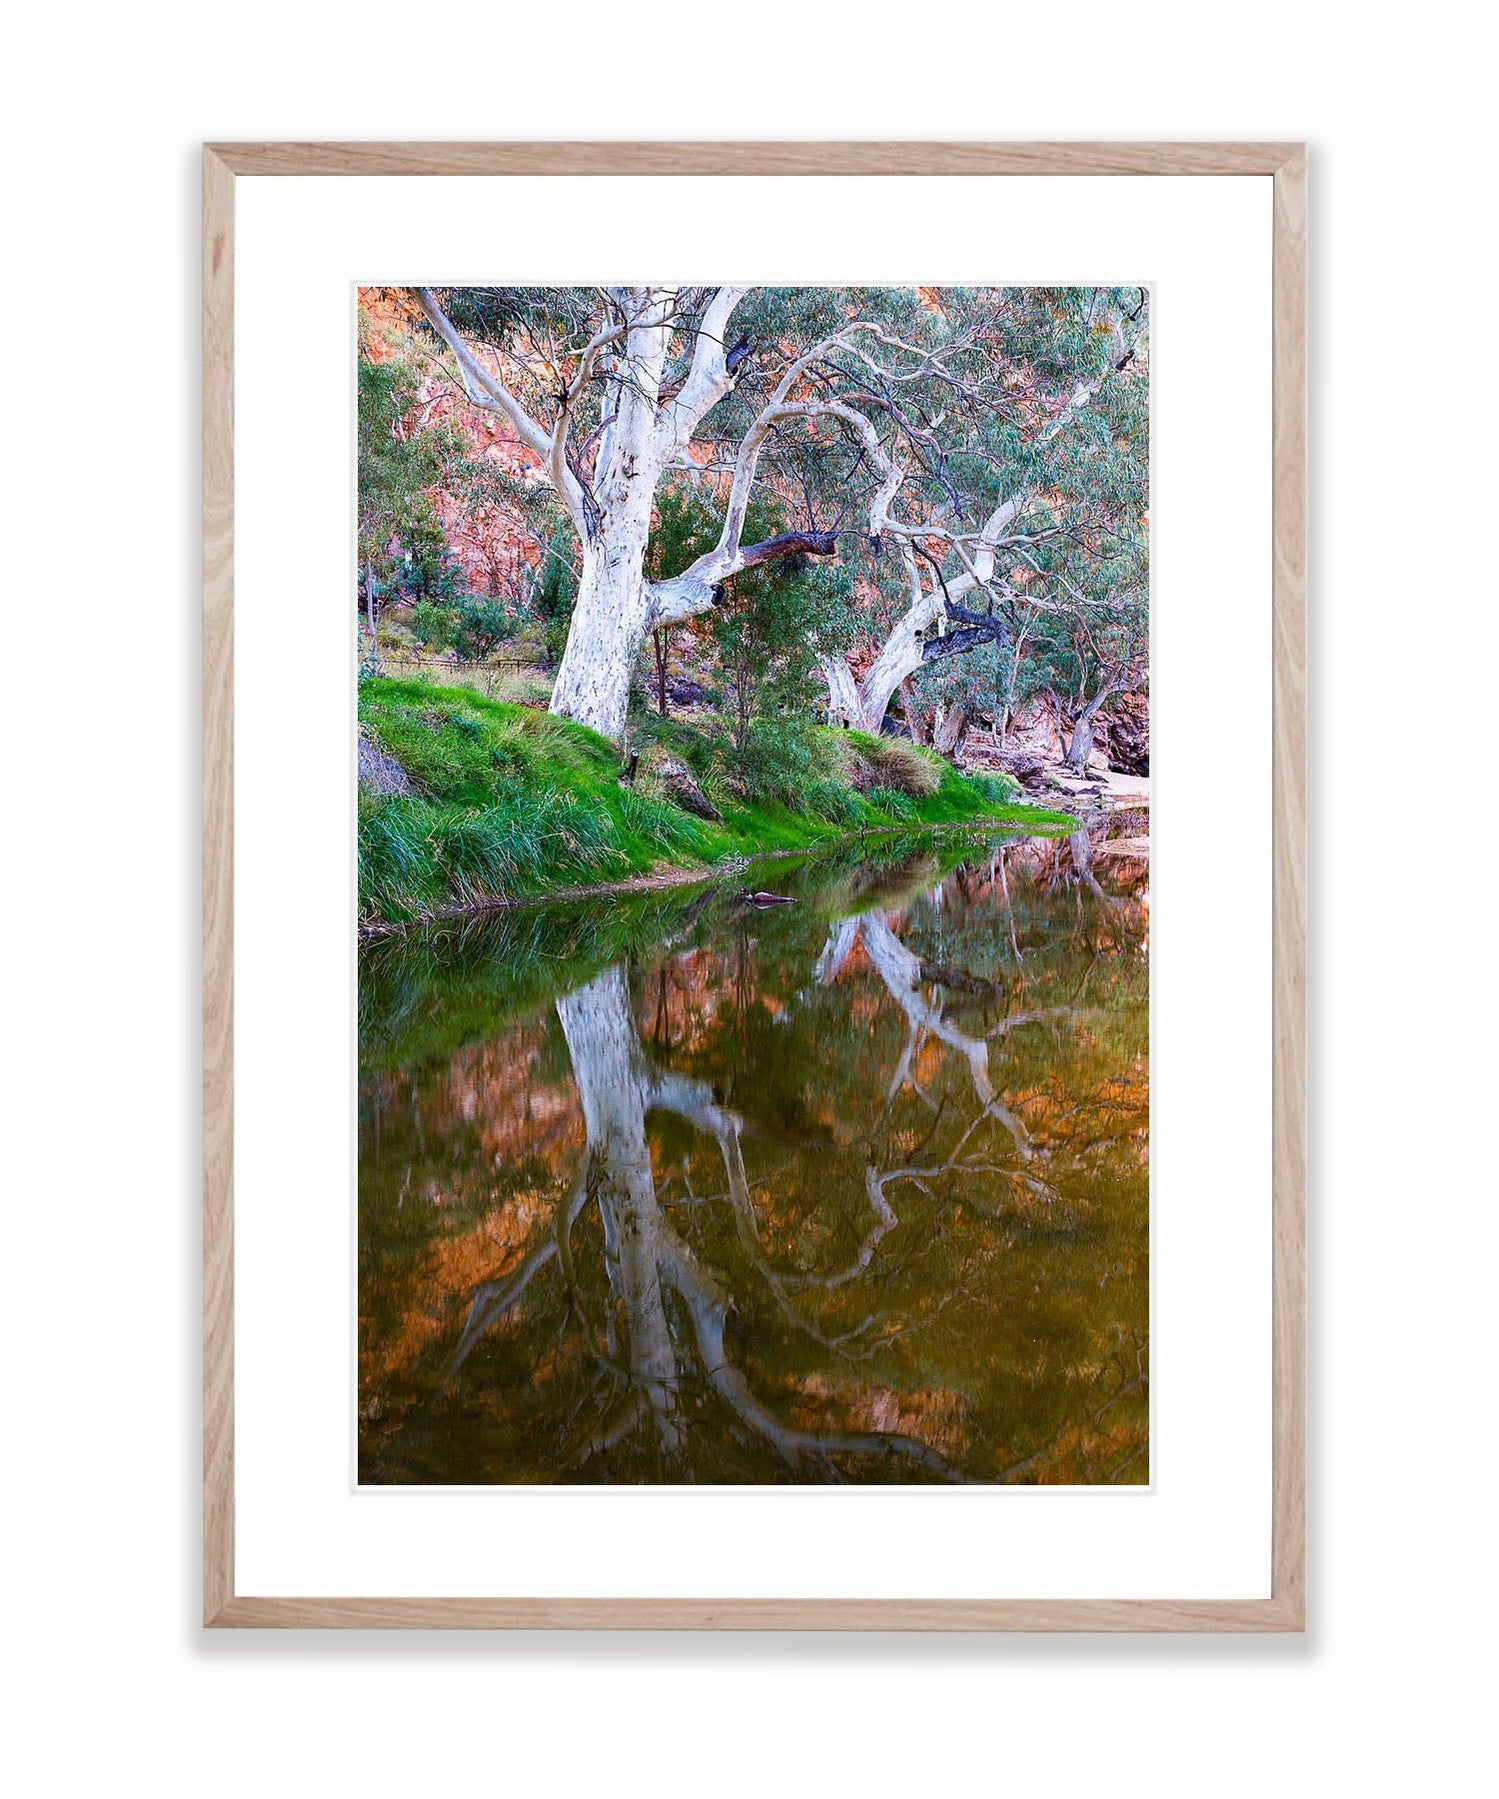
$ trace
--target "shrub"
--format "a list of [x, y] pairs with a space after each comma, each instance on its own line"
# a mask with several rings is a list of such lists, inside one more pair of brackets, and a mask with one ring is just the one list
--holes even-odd
[[545, 650], [554, 669], [560, 661], [565, 649], [578, 587], [572, 542], [566, 533], [558, 532], [547, 543], [531, 595], [531, 605], [543, 624]]
[[725, 736], [712, 736], [677, 719], [651, 713], [642, 715], [632, 728], [631, 741], [641, 748], [643, 766], [667, 754], [685, 763], [700, 781], [722, 772], [722, 764], [733, 759], [732, 747]]
[[411, 615], [411, 634], [417, 643], [424, 647], [442, 650], [448, 648], [451, 642], [451, 615], [449, 607], [425, 599], [414, 606]]
[[496, 599], [460, 592], [451, 598], [419, 601], [412, 612], [412, 634], [421, 645], [436, 650], [451, 650], [464, 662], [483, 662], [514, 630], [514, 619]]
[[743, 751], [737, 756], [739, 779], [748, 798], [779, 804], [791, 810], [800, 810], [807, 790], [817, 779], [817, 750], [806, 722], [793, 718], [768, 718], [755, 720], [746, 733]]
[[916, 798], [930, 797], [940, 791], [945, 773], [951, 775], [950, 766], [940, 757], [902, 739], [877, 737], [862, 732], [846, 731], [838, 737], [851, 785], [858, 791], [868, 793], [879, 787], [895, 789]]

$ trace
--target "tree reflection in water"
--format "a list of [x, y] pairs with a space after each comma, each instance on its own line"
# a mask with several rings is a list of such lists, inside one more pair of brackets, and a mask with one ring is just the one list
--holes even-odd
[[[589, 968], [590, 933], [576, 914], [532, 947], [517, 985], [518, 916], [434, 949], [413, 976], [410, 947], [369, 958], [361, 1121], [361, 1478], [375, 1482], [1141, 1481], [1148, 1478], [1145, 867], [1098, 857], [1088, 839], [1014, 844], [947, 872], [929, 858], [899, 868], [797, 876], [798, 906], [750, 916], [710, 889], [645, 918], [628, 954]], [[533, 989], [549, 953], [557, 996], [548, 1008]]]

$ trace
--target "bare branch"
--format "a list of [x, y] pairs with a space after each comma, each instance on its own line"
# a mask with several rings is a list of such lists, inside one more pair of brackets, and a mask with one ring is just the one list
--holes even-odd
[[423, 313], [454, 354], [466, 396], [475, 404], [503, 413], [523, 443], [539, 457], [557, 493], [580, 533], [588, 532], [588, 512], [583, 485], [566, 460], [565, 448], [570, 409], [564, 396], [554, 429], [549, 431], [532, 418], [500, 377], [489, 372], [472, 352], [439, 305], [431, 288], [417, 288], [412, 291]]
[[726, 342], [728, 322], [749, 288], [744, 287], [722, 287], [715, 292], [698, 327], [690, 370], [679, 393], [660, 411], [658, 431], [663, 453], [683, 450], [703, 417], [733, 388], [735, 375], [726, 365]]
[[550, 454], [551, 435], [529, 415], [501, 379], [488, 371], [468, 347], [439, 305], [431, 288], [417, 288], [412, 291], [425, 317], [447, 344], [457, 363], [466, 397], [473, 403], [504, 414], [523, 443], [546, 462]]

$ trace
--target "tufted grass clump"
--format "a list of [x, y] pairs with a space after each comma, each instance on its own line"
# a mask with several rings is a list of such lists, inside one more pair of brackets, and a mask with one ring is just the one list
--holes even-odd
[[990, 771], [980, 771], [965, 776], [968, 786], [983, 799], [994, 804], [1011, 804], [1020, 793], [1019, 783], [1009, 776], [1002, 773]]
[[863, 732], [849, 731], [841, 734], [840, 740], [853, 784], [866, 790], [878, 787], [897, 790], [917, 799], [934, 796], [943, 785], [944, 772], [950, 768], [941, 757], [904, 739], [889, 737], [876, 737]]

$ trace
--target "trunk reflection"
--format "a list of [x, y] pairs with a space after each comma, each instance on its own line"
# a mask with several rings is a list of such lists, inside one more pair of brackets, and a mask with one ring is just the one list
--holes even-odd
[[361, 1478], [367, 1482], [1141, 1481], [1147, 1479], [1147, 997], [1144, 863], [1099, 857], [1082, 834], [1069, 844], [1013, 843], [945, 871], [932, 855], [886, 867], [810, 868], [783, 880], [799, 904], [746, 917], [727, 890], [657, 897], [600, 920], [544, 908], [367, 951], [361, 977]]

